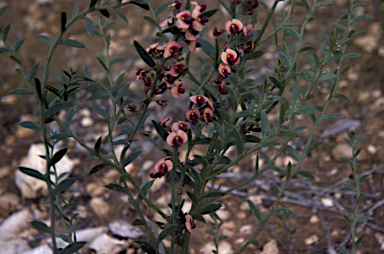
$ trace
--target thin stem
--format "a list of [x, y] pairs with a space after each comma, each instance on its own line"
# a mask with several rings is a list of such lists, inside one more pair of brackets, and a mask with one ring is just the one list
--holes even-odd
[[[175, 191], [176, 193], [175, 186], [176, 173], [178, 161], [178, 147], [176, 146], [174, 146], [173, 159], [173, 166], [171, 180], [171, 191], [172, 199], [171, 197], [172, 207], [172, 225], [176, 225], [176, 219], [177, 215], [176, 212]], [[176, 235], [175, 234], [175, 227], [172, 232], [171, 250], [171, 254], [175, 253], [174, 252], [174, 240]]]

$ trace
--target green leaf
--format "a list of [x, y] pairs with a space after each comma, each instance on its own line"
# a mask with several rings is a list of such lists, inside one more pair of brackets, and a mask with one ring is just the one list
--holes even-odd
[[366, 174], [362, 176], [361, 176], [358, 181], [359, 183], [360, 184], [366, 180], [370, 175]]
[[344, 95], [339, 93], [335, 93], [333, 97], [339, 99], [347, 101], [349, 101], [349, 99]]
[[75, 106], [73, 106], [67, 113], [64, 119], [64, 122], [66, 126], [68, 126], [72, 119], [75, 113]]
[[365, 19], [373, 19], [373, 16], [366, 14], [362, 14], [364, 15], [361, 15], [357, 17], [352, 20], [352, 23]]
[[[150, 189], [152, 186], [155, 180], [152, 180], [143, 185], [143, 187], [141, 189], [144, 195], [147, 195], [149, 193]], [[138, 196], [136, 200], [136, 201], [138, 205], [142, 202], [143, 198], [139, 193]]]
[[293, 146], [287, 145], [287, 150], [289, 153], [294, 159], [298, 161], [300, 157], [300, 155], [297, 151], [297, 150], [292, 147]]
[[105, 91], [97, 91], [97, 92], [88, 98], [87, 101], [90, 101], [99, 99], [104, 98], [109, 96], [109, 94]]
[[129, 3], [139, 6], [141, 8], [146, 9], [144, 10], [149, 10], [149, 7], [145, 0], [133, 0], [129, 2]]
[[78, 41], [70, 39], [65, 39], [61, 41], [60, 44], [71, 47], [80, 48], [85, 48], [85, 45], [82, 43]]
[[70, 187], [76, 180], [76, 178], [75, 177], [72, 177], [68, 178], [59, 183], [59, 185], [53, 190], [52, 195], [55, 196], [61, 193]]
[[157, 22], [150, 17], [148, 16], [144, 16], [142, 17], [151, 23], [155, 25], [157, 25]]
[[343, 184], [344, 187], [350, 190], [355, 191], [356, 191], [356, 187], [352, 185], [348, 184]]
[[305, 45], [300, 48], [300, 52], [308, 51], [313, 49], [313, 47], [309, 45]]
[[347, 31], [347, 28], [344, 26], [340, 24], [336, 23], [332, 23], [328, 25], [331, 25], [329, 26], [345, 31]]
[[61, 12], [61, 33], [64, 33], [66, 29], [65, 27], [66, 25], [67, 20], [67, 16], [65, 12]]
[[136, 151], [132, 153], [125, 159], [124, 166], [125, 167], [138, 157], [141, 153], [143, 151], [139, 150], [137, 151]]
[[202, 50], [206, 53], [213, 59], [214, 59], [215, 55], [215, 47], [208, 41], [204, 39], [200, 38], [198, 41], [201, 45]]
[[125, 59], [123, 58], [115, 58], [111, 60], [110, 65], [112, 65]]
[[166, 3], [160, 6], [155, 10], [155, 14], [156, 16], [163, 12], [165, 10], [166, 10], [169, 5], [169, 3]]
[[297, 174], [309, 179], [313, 180], [317, 180], [315, 178], [310, 172], [302, 170], [299, 170]]
[[72, 254], [76, 252], [82, 248], [83, 248], [83, 246], [88, 242], [82, 241], [78, 241], [80, 242], [75, 242], [69, 245], [63, 249], [60, 253], [61, 254]]
[[31, 81], [34, 76], [35, 75], [37, 70], [39, 66], [39, 62], [37, 63], [35, 63], [32, 67], [27, 77], [27, 80], [30, 81]]
[[22, 88], [20, 89], [15, 89], [8, 92], [10, 94], [32, 94], [31, 90], [29, 89]]
[[[148, 242], [140, 240], [135, 240], [134, 242], [138, 243], [140, 246], [140, 247], [145, 253], [150, 254], [155, 254], [159, 252], [156, 252], [152, 245]], [[131, 3], [133, 2], [132, 0]]]
[[147, 65], [152, 68], [156, 66], [156, 65], [153, 59], [152, 58], [140, 44], [136, 41], [134, 41], [134, 45], [136, 49], [140, 56]]
[[280, 52], [278, 52], [278, 55], [281, 60], [282, 60], [286, 67], [290, 66], [291, 63], [289, 59], [284, 53]]
[[314, 150], [315, 150], [324, 144], [324, 142], [317, 142], [312, 144], [308, 147], [308, 148], [306, 152], [308, 153]]
[[97, 112], [99, 114], [105, 118], [108, 119], [110, 118], [109, 114], [102, 108], [97, 106], [91, 106], [91, 108]]
[[49, 108], [48, 109], [45, 114], [46, 116], [47, 117], [48, 117], [52, 115], [57, 113], [65, 107], [71, 103], [69, 102], [59, 102], [53, 105]]
[[106, 164], [102, 163], [95, 165], [90, 171], [88, 174], [89, 175], [93, 174], [99, 171], [106, 166], [107, 166]]
[[361, 222], [362, 221], [373, 220], [373, 218], [369, 216], [359, 216], [357, 219], [357, 221]]
[[58, 133], [51, 135], [49, 138], [49, 139], [54, 140], [61, 140], [72, 136], [68, 133]]
[[335, 4], [332, 2], [323, 1], [318, 3], [317, 2], [316, 8], [327, 6]]
[[293, 138], [297, 138], [302, 136], [301, 135], [294, 131], [285, 130], [287, 131], [278, 132], [276, 135], [276, 136], [284, 138], [289, 138], [289, 139]]
[[42, 233], [45, 233], [50, 234], [51, 232], [51, 228], [47, 226], [44, 222], [35, 220], [30, 222], [33, 228], [34, 228], [38, 231]]
[[259, 35], [260, 31], [261, 30], [255, 30], [249, 38], [242, 36], [237, 36], [236, 39], [235, 39], [230, 43], [231, 44], [226, 46], [234, 46], [244, 44], [248, 42], [252, 41]]
[[199, 199], [194, 193], [187, 191], [186, 192], [188, 196], [191, 200], [191, 201], [195, 203], [198, 202]]
[[111, 190], [119, 192], [126, 193], [124, 188], [122, 186], [115, 184], [111, 183], [104, 186], [104, 187]]
[[159, 235], [157, 239], [157, 242], [160, 243], [169, 235], [172, 233], [176, 226], [177, 225], [171, 225], [169, 226], [163, 230], [162, 231]]
[[318, 110], [316, 108], [312, 107], [303, 107], [295, 109], [294, 113], [301, 114], [313, 114], [318, 112]]
[[300, 36], [298, 32], [295, 30], [289, 27], [285, 27], [282, 29], [290, 35], [297, 39], [299, 39]]
[[0, 49], [0, 53], [4, 53], [8, 51], [8, 49], [4, 47], [1, 47]]
[[234, 126], [232, 129], [232, 132], [235, 138], [236, 142], [237, 155], [238, 157], [242, 155], [244, 150], [244, 146], [242, 138], [240, 134], [236, 128]]
[[215, 197], [221, 197], [226, 195], [226, 193], [224, 192], [216, 191], [212, 191], [210, 192], [206, 192], [208, 193], [204, 194], [204, 198]]
[[69, 148], [64, 148], [55, 153], [51, 161], [51, 166], [54, 165], [60, 161], [65, 155], [68, 149]]
[[231, 116], [229, 115], [228, 111], [221, 109], [216, 109], [219, 113], [220, 115], [225, 121], [230, 122], [231, 120]]
[[269, 131], [269, 123], [268, 118], [265, 111], [263, 111], [265, 110], [261, 111], [260, 115], [260, 119], [261, 131], [264, 139], [265, 136], [267, 136], [267, 132]]
[[349, 53], [345, 55], [344, 58], [347, 58], [345, 59], [350, 58], [356, 58], [361, 57], [361, 55], [356, 53]]
[[262, 55], [266, 52], [262, 50], [259, 50], [255, 51], [251, 53], [245, 54], [244, 58], [248, 60], [252, 59], [256, 59], [262, 56]]
[[349, 212], [352, 214], [354, 213], [354, 212], [353, 208], [347, 206], [343, 207]]
[[25, 174], [40, 180], [45, 181], [46, 181], [45, 177], [38, 171], [37, 170], [25, 167], [18, 167], [21, 172]]
[[319, 81], [325, 81], [330, 80], [337, 77], [337, 76], [336, 74], [332, 74], [328, 73], [329, 74], [325, 74], [320, 77]]
[[247, 202], [252, 212], [257, 218], [260, 222], [263, 218], [262, 213], [260, 211], [257, 207], [251, 200], [247, 199]]
[[199, 214], [208, 214], [212, 212], [216, 211], [221, 208], [222, 205], [220, 204], [210, 204], [208, 205], [203, 207], [199, 209], [198, 215]]
[[276, 141], [268, 141], [264, 143], [263, 143], [261, 147], [269, 147], [278, 146], [282, 144]]
[[23, 121], [25, 122], [18, 123], [18, 125], [24, 128], [26, 128], [34, 130], [40, 130], [39, 126], [34, 122], [30, 121]]
[[99, 153], [100, 148], [102, 139], [102, 136], [100, 136], [95, 143], [94, 148], [95, 152], [98, 153]]
[[212, 10], [208, 10], [202, 13], [202, 16], [209, 17], [213, 16], [218, 10], [219, 9], [210, 9]]
[[10, 5], [6, 5], [0, 8], [0, 15], [1, 15], [8, 9]]
[[349, 254], [349, 253], [345, 248], [340, 245], [335, 243], [335, 245], [339, 251], [343, 254]]
[[40, 35], [36, 36], [37, 38], [46, 42], [51, 46], [52, 44], [53, 43], [51, 38], [47, 36], [43, 35]]
[[20, 49], [24, 42], [24, 39], [19, 39], [21, 40], [16, 41], [14, 44], [13, 48], [16, 53], [19, 49]]
[[196, 161], [201, 164], [204, 166], [202, 167], [208, 167], [209, 165], [209, 164], [208, 160], [204, 157], [200, 155], [194, 155]]
[[344, 219], [347, 223], [350, 227], [352, 223], [350, 219], [347, 215], [344, 214], [342, 215]]
[[126, 18], [124, 14], [114, 9], [111, 9], [113, 13], [114, 12], [123, 22], [128, 23], [128, 19]]
[[335, 113], [332, 113], [328, 114], [324, 116], [324, 120], [333, 120], [343, 118], [345, 118], [345, 116], [341, 114]]
[[79, 5], [76, 3], [73, 10], [72, 14], [72, 18], [77, 15], [77, 14], [79, 10]]
[[83, 18], [86, 22], [86, 27], [88, 31], [92, 38], [94, 35], [94, 24], [91, 19], [87, 18], [89, 17], [84, 16]]
[[153, 119], [152, 122], [157, 132], [164, 141], [166, 141], [166, 137], [167, 138], [169, 134], [164, 128], [165, 127], [163, 127], [155, 121]]
[[273, 212], [288, 216], [297, 217], [299, 216], [296, 213], [289, 209], [284, 207], [279, 207], [273, 210], [275, 211]]
[[216, 121], [213, 122], [215, 129], [221, 138], [224, 139], [225, 137], [225, 135], [223, 129], [220, 124]]
[[272, 76], [267, 77], [271, 80], [274, 85], [280, 89], [284, 87], [283, 86], [280, 81], [276, 78]]
[[115, 102], [117, 102], [121, 99], [123, 98], [123, 97], [126, 93], [130, 86], [130, 84], [128, 84], [124, 86], [118, 93], [115, 99]]

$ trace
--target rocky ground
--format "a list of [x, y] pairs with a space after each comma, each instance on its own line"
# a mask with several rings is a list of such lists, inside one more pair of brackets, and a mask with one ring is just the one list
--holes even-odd
[[[346, 119], [324, 122], [316, 139], [327, 142], [306, 160], [302, 166], [316, 177], [316, 182], [298, 178], [292, 180], [281, 203], [299, 214], [298, 218], [274, 216], [262, 235], [258, 238], [261, 248], [251, 246], [243, 253], [334, 253], [331, 248], [335, 242], [340, 244], [348, 239], [348, 227], [342, 217], [345, 212], [343, 206], [352, 206], [355, 201], [354, 193], [346, 189], [343, 184], [352, 182], [348, 177], [351, 169], [338, 158], [342, 156], [349, 157], [348, 150], [343, 139], [348, 131], [361, 128], [360, 135], [368, 137], [359, 145], [364, 148], [359, 157], [359, 172], [372, 174], [362, 186], [366, 197], [361, 205], [361, 214], [371, 216], [375, 219], [357, 226], [357, 236], [366, 235], [362, 246], [358, 248], [358, 253], [384, 253], [384, 223], [382, 219], [384, 211], [384, 112], [383, 86], [384, 82], [384, 42], [382, 34], [384, 6], [379, 0], [365, 1], [369, 7], [360, 8], [359, 12], [373, 15], [375, 19], [361, 22], [358, 28], [368, 30], [351, 41], [350, 51], [360, 53], [362, 57], [348, 61], [354, 66], [341, 82], [339, 91], [351, 99], [347, 102], [339, 100], [332, 102], [330, 110], [344, 114]], [[22, 128], [16, 124], [23, 121], [37, 121], [38, 108], [32, 98], [6, 94], [12, 89], [25, 87], [23, 81], [14, 70], [18, 66], [3, 53], [0, 64], [0, 253], [48, 253], [49, 238], [31, 228], [29, 221], [38, 219], [48, 222], [48, 207], [42, 203], [47, 200], [43, 187], [23, 178], [15, 168], [21, 165], [37, 168], [42, 167], [42, 160], [36, 159], [41, 147], [41, 138], [35, 131]], [[90, 155], [72, 141], [65, 143], [70, 149], [60, 168], [78, 179], [69, 191], [74, 194], [75, 211], [79, 213], [78, 239], [90, 242], [81, 253], [139, 253], [138, 245], [132, 241], [143, 237], [143, 229], [130, 224], [136, 217], [134, 210], [129, 207], [126, 197], [103, 188], [105, 184], [116, 181], [118, 174], [110, 168], [90, 177], [86, 174], [95, 163], [83, 160]], [[77, 1], [27, 0], [0, 0], [0, 6], [12, 3], [12, 7], [0, 19], [0, 27], [12, 22], [8, 40], [13, 42], [21, 38], [27, 38], [19, 54], [28, 69], [37, 61], [44, 61], [48, 48], [34, 37], [42, 32], [52, 36], [59, 32], [60, 11], [70, 12]], [[220, 200], [225, 206], [217, 212], [224, 222], [219, 233], [229, 237], [220, 243], [220, 253], [232, 254], [245, 241], [257, 224], [246, 202], [246, 197], [258, 204], [262, 212], [267, 211], [274, 197], [272, 186], [282, 181], [273, 173], [265, 173], [261, 178], [242, 189]], [[133, 47], [133, 39], [147, 46], [155, 41], [155, 31], [153, 26], [142, 19], [144, 12], [135, 6], [122, 10], [129, 20], [128, 24], [118, 21], [109, 28], [111, 36], [111, 53], [113, 57], [125, 57], [124, 61], [115, 65], [114, 78], [126, 71], [124, 82], [129, 82], [135, 79], [133, 67], [141, 63]], [[85, 62], [99, 80], [105, 78], [101, 68], [92, 56], [102, 52], [101, 43], [97, 37], [90, 38], [86, 32], [85, 23], [81, 21], [69, 31], [69, 37], [86, 43], [87, 49], [77, 49], [61, 47], [52, 60], [56, 65], [52, 66], [49, 83], [57, 84], [62, 70], [82, 69]], [[89, 109], [92, 103], [102, 104], [106, 101], [85, 102], [90, 95], [83, 91], [76, 95], [79, 105], [80, 112], [71, 126], [87, 142], [93, 142], [106, 131], [105, 122]], [[322, 40], [321, 32], [333, 33], [327, 23], [338, 23], [340, 16], [339, 11], [345, 8], [345, 0], [332, 0], [336, 4], [325, 11], [319, 10], [314, 21], [309, 24], [305, 44], [316, 45]], [[208, 217], [207, 226], [198, 222], [191, 241], [191, 253], [210, 253], [214, 247], [213, 238], [204, 231], [216, 228]], [[153, 154], [151, 148], [143, 139], [134, 148], [144, 151], [127, 170], [140, 180], [140, 168], [149, 173], [160, 154]], [[220, 177], [224, 187], [231, 186], [248, 177], [252, 161], [245, 161]], [[151, 199], [169, 214], [165, 205], [170, 199], [167, 190], [166, 178], [155, 181], [151, 194]], [[273, 69], [276, 54], [273, 48], [261, 45], [268, 53], [253, 67], [261, 71], [255, 74], [256, 79], [266, 70]], [[170, 115], [176, 118], [179, 114], [178, 107], [185, 107], [186, 95], [176, 102], [177, 107], [167, 107], [161, 111], [154, 105], [152, 119], [160, 120]], [[315, 95], [317, 100], [323, 100], [330, 88], [324, 85]], [[276, 160], [276, 166], [285, 165], [290, 158], [288, 154]], [[298, 7], [297, 17], [300, 21], [304, 14]], [[212, 19], [219, 24], [223, 13]], [[156, 6], [166, 1], [153, 1]], [[80, 4], [81, 9], [87, 5], [85, 1]], [[95, 21], [98, 16], [91, 16]]]

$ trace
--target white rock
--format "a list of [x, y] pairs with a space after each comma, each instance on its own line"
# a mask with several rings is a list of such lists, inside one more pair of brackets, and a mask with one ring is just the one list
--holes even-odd
[[23, 252], [22, 254], [51, 254], [53, 253], [52, 249], [47, 245], [46, 244], [42, 245], [33, 249], [29, 250]]
[[[8, 233], [12, 234], [17, 234], [30, 227], [29, 222], [34, 219], [32, 215], [28, 209], [24, 209], [19, 211], [12, 214], [3, 221], [0, 226], [0, 235]], [[1, 253], [6, 253], [4, 252], [0, 252]]]
[[263, 246], [263, 250], [261, 254], [278, 254], [279, 252], [277, 245], [277, 244], [276, 240], [272, 240], [270, 241]]
[[112, 237], [111, 237], [105, 233], [95, 238], [89, 245], [89, 249], [96, 251], [96, 254], [108, 253], [109, 254], [116, 254], [122, 251], [128, 247], [128, 242], [124, 240], [119, 240]]
[[115, 235], [123, 238], [127, 238], [136, 239], [140, 237], [144, 234], [142, 230], [139, 227], [133, 226], [129, 223], [124, 220], [118, 220], [113, 222], [108, 225], [110, 232]]
[[246, 225], [242, 226], [239, 230], [240, 233], [246, 234], [250, 234], [252, 230], [252, 225]]
[[378, 149], [374, 146], [373, 145], [370, 145], [367, 147], [367, 151], [372, 155], [376, 154], [377, 150]]
[[337, 144], [332, 150], [332, 156], [336, 159], [341, 160], [338, 158], [342, 157], [352, 158], [352, 152], [351, 148], [348, 144], [344, 143], [339, 143], [341, 144]]
[[231, 245], [226, 241], [220, 241], [219, 244], [219, 253], [224, 254], [233, 254], [234, 252]]
[[[15, 170], [15, 183], [19, 189], [21, 193], [24, 198], [36, 198], [41, 196], [42, 194], [47, 195], [47, 187], [45, 182], [43, 181], [27, 175], [23, 173], [19, 170]], [[29, 149], [27, 156], [22, 159], [20, 166], [34, 169], [38, 171], [44, 175], [46, 172], [46, 165], [45, 160], [38, 156], [41, 155], [45, 155], [45, 148], [44, 144], [32, 144]], [[65, 179], [72, 170], [74, 166], [74, 162], [65, 155], [59, 162], [55, 164], [58, 176], [64, 173], [68, 173], [66, 177], [61, 179]]]
[[215, 243], [210, 242], [206, 244], [199, 250], [199, 253], [207, 254], [211, 254], [213, 249], [214, 251], [216, 248], [214, 244]]
[[311, 224], [315, 224], [319, 222], [319, 218], [315, 215], [314, 215], [310, 217], [309, 221]]
[[332, 199], [330, 198], [322, 198], [321, 201], [322, 204], [327, 207], [333, 207], [334, 205], [334, 203]]
[[30, 249], [28, 245], [27, 241], [24, 240], [18, 237], [17, 237], [11, 233], [0, 233], [0, 253], [9, 254], [19, 254]]
[[90, 201], [89, 205], [93, 212], [97, 214], [99, 216], [107, 216], [109, 212], [109, 206], [104, 200], [102, 197], [93, 197]]
[[94, 123], [93, 119], [91, 117], [87, 116], [86, 116], [82, 118], [80, 122], [81, 126], [84, 127], [89, 127], [93, 125]]
[[311, 235], [311, 236], [305, 239], [305, 244], [307, 245], [311, 245], [318, 242], [319, 241], [319, 237], [316, 235]]

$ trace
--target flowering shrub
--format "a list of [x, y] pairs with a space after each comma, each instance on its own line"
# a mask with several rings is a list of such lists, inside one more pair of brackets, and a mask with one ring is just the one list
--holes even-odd
[[[347, 53], [347, 41], [356, 34], [355, 23], [369, 16], [357, 16], [356, 9], [363, 4], [355, 0], [348, 0], [348, 9], [344, 12], [347, 25], [331, 24], [335, 35], [325, 37], [327, 44], [320, 44], [321, 55], [316, 54], [311, 46], [303, 44], [305, 28], [316, 10], [333, 4], [329, 2], [314, 0], [311, 5], [304, 0], [299, 1], [293, 0], [290, 8], [274, 16], [278, 0], [269, 8], [264, 2], [255, 0], [231, 1], [228, 6], [223, 0], [218, 0], [230, 18], [211, 31], [206, 26], [218, 9], [208, 10], [205, 4], [193, 1], [179, 1], [159, 6], [155, 11], [150, 0], [133, 0], [107, 5], [108, 1], [91, 0], [87, 9], [79, 12], [79, 6], [75, 5], [72, 18], [68, 22], [66, 12], [61, 12], [61, 30], [55, 39], [40, 34], [38, 38], [49, 44], [49, 52], [42, 75], [37, 75], [38, 63], [27, 72], [17, 53], [22, 46], [23, 40], [16, 41], [12, 48], [7, 40], [9, 25], [2, 29], [1, 36], [5, 46], [0, 51], [7, 54], [20, 66], [17, 70], [25, 80], [27, 88], [12, 90], [13, 94], [31, 94], [39, 103], [39, 122], [22, 122], [22, 126], [40, 131], [45, 143], [46, 175], [29, 168], [19, 168], [22, 172], [46, 182], [49, 193], [51, 212], [51, 227], [38, 220], [31, 224], [38, 230], [51, 235], [54, 253], [73, 253], [82, 248], [85, 243], [75, 241], [73, 224], [76, 218], [69, 218], [61, 212], [67, 232], [66, 236], [57, 234], [55, 228], [55, 208], [61, 211], [70, 207], [60, 195], [74, 183], [75, 177], [61, 181], [55, 174], [55, 164], [67, 153], [67, 147], [55, 153], [54, 148], [59, 141], [71, 137], [101, 162], [88, 172], [92, 175], [107, 166], [115, 168], [119, 173], [118, 183], [109, 183], [106, 188], [126, 194], [138, 217], [134, 224], [145, 226], [148, 239], [136, 241], [146, 253], [163, 253], [162, 241], [169, 236], [172, 243], [169, 253], [174, 253], [178, 247], [182, 253], [187, 253], [189, 241], [196, 221], [206, 222], [203, 215], [209, 214], [217, 220], [221, 220], [215, 212], [222, 206], [217, 200], [246, 185], [268, 170], [273, 170], [286, 178], [281, 187], [276, 187], [276, 201], [267, 213], [263, 214], [253, 202], [246, 200], [259, 222], [258, 226], [237, 252], [242, 253], [249, 244], [258, 245], [257, 237], [267, 224], [268, 219], [275, 213], [291, 216], [298, 216], [293, 211], [278, 205], [284, 190], [292, 177], [300, 175], [314, 180], [312, 173], [301, 169], [302, 162], [308, 153], [320, 147], [324, 142], [313, 142], [314, 136], [322, 120], [343, 118], [339, 113], [326, 113], [331, 99], [348, 99], [343, 95], [336, 92], [340, 79], [352, 66], [344, 67], [342, 62], [347, 58], [359, 57], [354, 53]], [[130, 92], [130, 86], [120, 84], [122, 77], [113, 80], [109, 68], [115, 61], [108, 56], [109, 42], [103, 22], [113, 14], [126, 22], [127, 18], [116, 9], [133, 4], [151, 12], [145, 19], [157, 27], [161, 41], [144, 48], [139, 42], [134, 41], [135, 49], [147, 66], [143, 69], [135, 66], [136, 79], [142, 84], [145, 99], [141, 101], [132, 101], [126, 97]], [[87, 67], [82, 71], [64, 72], [68, 82], [55, 88], [47, 83], [51, 58], [58, 45], [81, 48], [86, 47], [80, 41], [64, 38], [67, 29], [79, 19], [85, 19], [89, 33], [98, 35], [104, 42], [107, 53], [98, 58], [108, 77], [105, 83], [93, 78]], [[81, 86], [98, 86], [104, 91], [103, 96], [94, 98], [108, 97], [114, 108], [109, 112], [98, 106], [91, 107], [108, 122], [108, 135], [97, 140], [93, 147], [85, 143], [69, 125], [76, 112], [76, 102], [68, 96]], [[136, 137], [143, 134], [163, 154], [146, 179], [154, 178], [141, 186], [124, 168], [140, 155], [140, 151], [126, 155], [133, 142], [138, 142]], [[173, 102], [157, 97], [169, 91], [176, 101], [181, 94], [188, 93], [190, 103], [184, 117], [168, 124], [169, 117], [160, 122], [152, 121], [156, 136], [145, 132], [143, 126], [151, 114], [148, 105], [156, 103], [163, 109]], [[252, 177], [225, 190], [214, 184], [216, 177], [244, 159], [257, 154]], [[278, 59], [274, 73], [266, 72], [262, 81], [252, 80], [252, 62], [266, 53], [259, 47], [275, 36]], [[164, 176], [170, 184], [172, 215], [165, 215], [147, 196], [154, 182]], [[321, 82], [327, 82], [332, 88], [324, 105], [310, 106], [314, 91]], [[158, 225], [162, 232], [158, 235], [139, 205], [143, 202], [166, 220], [166, 224]], [[210, 73], [202, 72], [200, 81], [193, 73], [190, 59], [194, 54], [205, 58], [211, 63], [204, 68]], [[293, 139], [302, 137], [301, 131], [305, 128], [312, 128], [302, 151], [298, 151], [289, 143]], [[282, 168], [273, 166], [276, 159], [287, 151], [295, 161], [294, 167], [290, 162]], [[117, 141], [113, 131], [117, 124], [128, 122], [124, 138]], [[304, 8], [307, 14], [302, 24], [295, 23], [293, 13], [296, 8]], [[296, 126], [295, 118], [299, 115], [309, 116], [313, 126]], [[193, 205], [186, 214], [181, 210], [185, 201], [183, 194], [187, 194]], [[57, 236], [70, 244], [60, 252], [56, 245]], [[51, 133], [48, 124], [54, 120], [61, 128], [59, 133]], [[86, 16], [93, 12], [100, 12], [100, 20], [95, 24]], [[205, 155], [192, 154], [193, 148], [197, 145], [205, 146]], [[107, 142], [112, 151], [108, 155], [100, 152], [102, 142]], [[168, 12], [173, 15], [162, 21], [156, 19], [161, 12]], [[308, 65], [304, 68], [298, 65], [298, 58], [304, 55]], [[189, 79], [196, 87], [187, 91], [183, 86]], [[266, 12], [266, 18], [259, 24], [256, 18], [260, 12]], [[233, 146], [236, 151], [236, 158], [232, 159], [226, 155]], [[268, 156], [262, 148], [276, 148], [273, 156]], [[124, 146], [120, 156], [115, 151], [114, 146], [119, 144]], [[354, 209], [354, 219], [349, 220], [353, 233], [357, 214]], [[269, 114], [279, 111], [277, 121], [270, 120]], [[128, 111], [139, 115], [137, 122], [127, 113]], [[206, 33], [213, 33], [214, 43], [207, 39]], [[353, 238], [353, 252], [360, 241]], [[259, 155], [267, 162], [259, 167]], [[183, 158], [179, 153], [182, 148], [186, 149], [186, 154]], [[353, 149], [358, 140], [351, 136]], [[343, 246], [336, 245], [341, 252], [347, 252]], [[355, 173], [355, 160], [349, 161]], [[300, 79], [305, 81], [305, 86], [298, 86]], [[136, 193], [127, 187], [129, 183], [135, 188]], [[272, 25], [274, 29], [268, 33], [266, 27]], [[58, 116], [59, 111], [65, 115], [64, 120]], [[0, 8], [0, 15], [9, 7]], [[329, 66], [330, 72], [326, 72], [325, 66]], [[207, 191], [207, 185], [212, 187]]]

